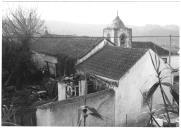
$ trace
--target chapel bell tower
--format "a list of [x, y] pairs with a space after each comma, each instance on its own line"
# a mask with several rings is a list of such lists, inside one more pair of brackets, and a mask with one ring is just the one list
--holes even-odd
[[103, 36], [112, 42], [113, 42], [115, 46], [119, 46], [125, 48], [131, 48], [132, 36], [132, 29], [130, 28], [125, 27], [125, 26], [121, 19], [119, 18], [118, 13], [117, 11], [117, 15], [116, 17], [113, 21], [112, 24], [108, 27], [103, 29]]

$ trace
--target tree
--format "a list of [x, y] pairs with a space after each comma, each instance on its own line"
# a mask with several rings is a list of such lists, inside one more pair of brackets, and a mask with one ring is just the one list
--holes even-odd
[[2, 22], [3, 46], [3, 63], [2, 68], [6, 75], [6, 77], [4, 77], [4, 83], [3, 81], [4, 86], [10, 85], [10, 81], [14, 80], [14, 83], [18, 85], [21, 89], [21, 85], [26, 81], [28, 81], [31, 76], [36, 70], [35, 66], [32, 62], [31, 57], [31, 52], [29, 48], [29, 44], [34, 38], [34, 36], [38, 36], [43, 28], [44, 24], [44, 20], [43, 22], [38, 15], [36, 10], [32, 9], [26, 11], [21, 8], [18, 8], [15, 12], [11, 12], [10, 15], [3, 18]]
[[17, 38], [17, 40], [23, 43], [28, 43], [26, 42], [30, 41], [33, 37], [34, 36], [40, 35], [44, 25], [44, 21], [40, 19], [40, 17], [35, 9], [31, 9], [27, 10], [26, 11], [21, 8], [18, 8], [15, 12], [11, 12], [9, 16], [5, 17], [5, 20], [4, 18], [2, 24], [3, 32], [3, 36], [4, 36], [8, 37], [12, 39], [12, 37], [15, 38]]

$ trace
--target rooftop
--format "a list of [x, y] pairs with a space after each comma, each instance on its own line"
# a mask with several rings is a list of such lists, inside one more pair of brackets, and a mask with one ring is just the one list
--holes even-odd
[[70, 36], [52, 35], [48, 34], [48, 35], [43, 36], [38, 39], [34, 42], [31, 43], [30, 46], [31, 49], [37, 52], [48, 54], [54, 56], [56, 56], [62, 54], [66, 55], [72, 58], [77, 59], [82, 57], [85, 55], [99, 43], [104, 39], [102, 38], [93, 37], [75, 36]]
[[80, 70], [82, 70], [86, 72], [101, 76], [115, 80], [119, 80], [137, 61], [144, 55], [147, 50], [148, 49], [139, 49], [131, 48], [133, 49], [127, 48], [123, 48], [112, 46], [106, 45], [105, 47], [98, 52], [96, 53], [88, 59], [78, 65], [77, 64], [77, 69]]
[[132, 48], [138, 48], [151, 49], [160, 56], [168, 56], [169, 55], [169, 51], [165, 49], [160, 46], [159, 46], [156, 44], [152, 42], [147, 42], [133, 41], [132, 44]]

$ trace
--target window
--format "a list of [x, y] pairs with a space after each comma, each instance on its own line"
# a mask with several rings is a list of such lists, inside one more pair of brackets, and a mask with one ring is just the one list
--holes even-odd
[[108, 88], [105, 83], [106, 82], [100, 81], [102, 80], [97, 80], [95, 77], [89, 76], [87, 80], [88, 90], [88, 94], [91, 93], [93, 93], [99, 91], [104, 90]]
[[121, 34], [120, 39], [120, 44], [123, 45], [124, 45], [127, 37], [126, 34], [122, 33], [124, 34]]
[[179, 84], [179, 75], [175, 75], [173, 80], [174, 84]]
[[79, 96], [79, 86], [77, 85], [70, 85], [66, 86], [66, 96], [67, 98], [72, 97]]
[[109, 33], [107, 35], [107, 40], [109, 40], [110, 42], [111, 38], [111, 37]]
[[54, 77], [56, 77], [56, 64], [46, 61], [44, 62], [46, 62], [46, 66], [48, 73]]
[[162, 58], [165, 63], [167, 63], [167, 58]]

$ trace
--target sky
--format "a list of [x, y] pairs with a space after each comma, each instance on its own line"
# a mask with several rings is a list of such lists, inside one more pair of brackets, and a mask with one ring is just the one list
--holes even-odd
[[181, 3], [179, 2], [52, 2], [48, 1], [50, 2], [3, 2], [3, 7], [2, 11], [3, 16], [4, 16], [9, 13], [10, 9], [12, 11], [19, 7], [23, 7], [24, 9], [35, 8], [36, 8], [42, 19], [46, 20], [50, 20], [66, 22], [74, 23], [87, 24], [108, 24], [112, 22], [112, 21], [116, 16], [118, 10], [118, 14], [121, 19], [124, 23], [125, 25], [129, 25], [142, 26], [147, 24], [168, 25], [179, 25], [180, 23], [179, 16], [180, 16], [179, 12], [180, 12], [179, 8]]

